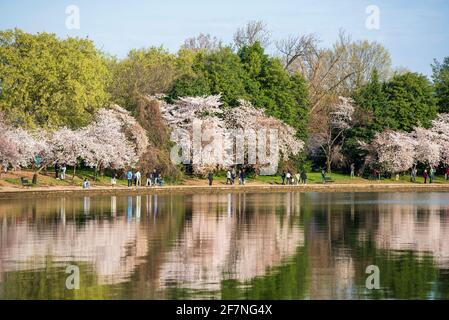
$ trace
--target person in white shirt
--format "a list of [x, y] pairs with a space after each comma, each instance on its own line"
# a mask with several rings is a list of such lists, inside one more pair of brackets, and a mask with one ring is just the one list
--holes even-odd
[[137, 171], [135, 174], [136, 182], [136, 186], [141, 186], [141, 175], [140, 171]]
[[232, 184], [232, 175], [230, 170], [228, 170], [226, 174], [226, 179], [227, 177], [226, 184]]
[[287, 184], [291, 184], [291, 173], [289, 172], [286, 173], [286, 178]]

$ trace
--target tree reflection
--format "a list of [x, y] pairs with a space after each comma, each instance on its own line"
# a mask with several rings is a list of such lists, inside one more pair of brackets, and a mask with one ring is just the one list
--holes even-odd
[[[449, 195], [441, 193], [294, 193], [260, 194], [228, 193], [222, 194], [113, 196], [42, 198], [30, 198], [25, 201], [5, 200], [0, 203], [0, 298], [43, 299], [128, 298], [132, 299], [177, 298], [271, 299], [384, 298], [449, 298]], [[65, 289], [65, 268], [69, 263], [81, 267], [81, 290], [71, 291]], [[381, 290], [365, 289], [366, 267], [373, 264], [380, 268]]]

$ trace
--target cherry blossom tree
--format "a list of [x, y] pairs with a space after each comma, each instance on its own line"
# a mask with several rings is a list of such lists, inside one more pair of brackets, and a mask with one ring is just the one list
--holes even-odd
[[128, 111], [121, 107], [117, 105], [113, 105], [110, 109], [114, 112], [114, 116], [121, 122], [121, 126], [124, 133], [125, 133], [126, 139], [130, 141], [133, 145], [137, 157], [141, 157], [148, 147], [149, 143], [146, 130], [137, 122], [135, 118], [130, 115]]
[[431, 129], [433, 133], [433, 137], [435, 142], [439, 145], [441, 163], [449, 167], [449, 114], [445, 113], [446, 114], [440, 114], [436, 119], [432, 121], [432, 127]]
[[73, 174], [72, 179], [75, 177], [77, 164], [78, 164], [78, 159], [84, 159], [86, 155], [85, 141], [85, 130], [71, 130], [65, 127], [64, 127], [52, 133], [50, 140], [53, 152], [53, 159], [55, 162], [62, 163], [73, 166]]
[[[227, 128], [240, 129], [246, 129], [250, 128], [256, 131], [263, 129], [273, 129], [278, 131], [278, 139], [279, 151], [285, 161], [291, 156], [299, 154], [304, 149], [304, 142], [296, 137], [296, 132], [294, 128], [273, 117], [267, 116], [263, 110], [255, 107], [249, 102], [245, 100], [240, 100], [240, 107], [229, 109], [225, 112], [225, 116], [224, 118]], [[254, 137], [255, 141], [257, 141], [258, 137]]]
[[440, 162], [440, 146], [437, 141], [438, 141], [438, 134], [434, 132], [434, 130], [417, 127], [410, 133], [410, 137], [414, 140], [415, 144], [415, 160], [424, 164], [428, 165], [432, 167], [438, 166]]
[[4, 123], [2, 115], [0, 113], [0, 175], [3, 170], [6, 172], [9, 165], [15, 163], [19, 161], [19, 154], [12, 136], [11, 135], [11, 128]]
[[118, 106], [112, 106], [110, 109], [100, 109], [93, 122], [85, 128], [74, 131], [67, 128], [61, 128], [53, 132], [37, 131], [29, 132], [20, 128], [14, 128], [7, 125], [0, 118], [0, 164], [4, 167], [10, 165], [15, 168], [36, 165], [37, 170], [35, 174], [34, 181], [41, 170], [53, 162], [59, 162], [74, 166], [75, 171], [78, 159], [82, 159], [89, 166], [100, 170], [107, 167], [114, 168], [121, 168], [134, 165], [145, 151], [149, 144], [146, 132], [126, 110]]
[[388, 130], [377, 134], [371, 144], [360, 143], [362, 147], [369, 151], [366, 161], [372, 164], [378, 163], [386, 172], [397, 173], [405, 171], [411, 168], [415, 162], [416, 154], [415, 150], [416, 148], [416, 142], [408, 133], [397, 132], [390, 130]]
[[190, 127], [193, 118], [204, 118], [209, 115], [216, 115], [224, 113], [221, 108], [221, 95], [210, 95], [212, 96], [196, 97], [182, 97], [174, 104], [170, 104], [162, 101], [160, 108], [164, 118], [171, 127]]
[[[48, 141], [48, 137], [46, 133], [28, 132], [23, 129], [19, 128], [14, 128], [9, 132], [9, 136], [15, 147], [18, 155], [15, 161], [10, 164], [15, 168], [20, 167], [27, 167], [34, 164], [37, 156], [39, 156], [44, 160], [50, 160], [52, 157], [52, 151], [49, 145]], [[47, 161], [43, 161], [44, 164]], [[38, 169], [42, 169], [40, 166]]]
[[115, 111], [108, 109], [100, 109], [93, 123], [84, 129], [83, 135], [84, 137], [83, 141], [84, 157], [83, 157], [85, 164], [98, 170], [109, 167], [114, 168], [122, 168], [131, 165], [137, 161], [137, 156], [133, 144], [127, 140], [125, 134], [122, 129], [122, 123], [116, 116]]
[[[175, 104], [161, 103], [161, 112], [164, 118], [172, 129], [172, 139], [183, 152], [190, 154], [182, 161], [187, 164], [192, 157], [193, 169], [195, 173], [204, 173], [211, 169], [220, 168], [225, 169], [237, 164], [243, 164], [246, 156], [247, 163], [257, 168], [272, 162], [274, 155], [277, 164], [278, 152], [286, 159], [292, 155], [296, 155], [304, 148], [304, 143], [296, 137], [296, 130], [279, 120], [266, 115], [262, 109], [256, 108], [246, 101], [241, 100], [239, 107], [225, 109], [221, 107], [220, 95], [200, 97], [185, 97], [178, 100]], [[270, 148], [270, 160], [266, 156], [266, 147]], [[270, 140], [266, 139], [269, 132]], [[275, 154], [271, 151], [276, 148]]]

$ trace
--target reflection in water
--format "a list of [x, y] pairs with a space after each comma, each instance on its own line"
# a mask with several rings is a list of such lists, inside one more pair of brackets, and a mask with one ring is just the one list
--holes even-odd
[[117, 213], [117, 197], [115, 196], [111, 196], [111, 213], [112, 217], [116, 217]]
[[[441, 193], [290, 193], [280, 194], [249, 194], [243, 193], [176, 195], [159, 195], [33, 199], [21, 200], [1, 200], [0, 208], [0, 298], [76, 299], [81, 298], [250, 298], [254, 299], [401, 298], [449, 298], [449, 195]], [[81, 288], [76, 293], [65, 289], [65, 268], [69, 263], [79, 265], [82, 273]], [[372, 264], [379, 266], [381, 273], [381, 291], [365, 289], [366, 267]]]
[[[232, 279], [240, 281], [247, 281], [255, 277], [264, 275], [267, 268], [280, 264], [284, 259], [294, 254], [297, 247], [304, 244], [304, 235], [302, 229], [291, 224], [291, 220], [288, 215], [278, 216], [274, 214], [275, 204], [271, 208], [259, 203], [253, 198], [245, 202], [249, 207], [246, 212], [240, 211], [233, 215], [233, 209], [237, 205], [240, 194], [226, 195], [192, 195], [192, 209], [194, 213], [184, 228], [179, 240], [166, 255], [166, 262], [162, 265], [159, 279], [161, 287], [171, 287], [195, 289], [205, 289], [215, 291], [220, 289], [221, 280]], [[288, 207], [287, 211], [291, 210], [290, 195], [279, 195], [279, 203], [285, 202]], [[263, 207], [269, 214], [260, 211]], [[226, 210], [227, 215], [219, 214]]]
[[84, 207], [83, 205], [84, 210], [84, 214], [87, 215], [90, 213], [90, 197], [84, 197]]

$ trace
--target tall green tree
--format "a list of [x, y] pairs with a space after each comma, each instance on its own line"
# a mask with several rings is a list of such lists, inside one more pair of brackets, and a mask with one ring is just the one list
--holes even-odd
[[360, 108], [355, 118], [357, 119], [358, 123], [352, 130], [356, 137], [367, 141], [371, 140], [377, 132], [381, 131], [384, 128], [396, 126], [395, 115], [394, 110], [388, 108], [388, 102], [387, 97], [384, 91], [384, 84], [379, 80], [379, 76], [377, 70], [374, 70], [372, 74], [371, 79], [367, 84], [355, 92], [353, 96], [355, 102]]
[[[112, 80], [108, 89], [111, 95], [111, 100], [133, 112], [135, 111], [141, 98], [147, 96], [167, 92], [172, 85], [173, 81], [178, 77], [179, 72], [178, 57], [161, 47], [151, 47], [147, 49], [131, 50], [125, 59], [119, 61], [115, 60], [111, 62], [109, 66], [112, 74]], [[190, 61], [186, 60], [182, 63], [187, 65]]]
[[247, 75], [241, 64], [238, 56], [234, 54], [230, 48], [225, 47], [211, 52], [201, 51], [197, 54], [194, 62], [192, 66], [193, 73], [182, 76], [175, 83], [169, 95], [174, 98], [185, 96], [194, 96], [216, 94], [222, 94], [222, 101], [225, 106], [237, 106], [239, 98], [246, 98], [245, 85], [247, 79]]
[[76, 38], [58, 39], [54, 34], [40, 33], [33, 35], [17, 29], [0, 32], [0, 108], [14, 124], [31, 128], [39, 127], [50, 128], [64, 126], [75, 128], [83, 126], [89, 123], [95, 111], [108, 102], [108, 95], [106, 89], [109, 79], [109, 74], [104, 56], [98, 51], [90, 40]]
[[437, 102], [438, 110], [441, 113], [449, 113], [449, 57], [445, 57], [442, 63], [435, 60], [432, 66], [433, 73], [432, 77], [434, 85]]
[[223, 48], [210, 52], [199, 52], [192, 66], [193, 73], [184, 76], [175, 81], [169, 95], [172, 100], [182, 96], [197, 95], [222, 94], [222, 99], [225, 106], [236, 107], [240, 98], [248, 100], [258, 107], [265, 109], [268, 114], [284, 121], [298, 130], [298, 135], [303, 139], [306, 135], [306, 125], [308, 118], [308, 92], [305, 79], [298, 73], [291, 75], [285, 70], [279, 59], [268, 56], [260, 44], [257, 42], [249, 46], [243, 46], [236, 54], [229, 48]]
[[395, 130], [411, 131], [413, 127], [419, 125], [428, 126], [435, 117], [437, 109], [432, 86], [428, 79], [424, 76], [416, 73], [407, 72], [403, 74], [394, 76], [390, 81], [383, 83], [379, 81], [378, 73], [374, 70], [370, 82], [354, 93], [353, 97], [357, 105], [361, 108], [362, 114], [358, 117], [360, 121], [359, 125], [365, 131], [364, 136], [369, 139], [373, 137], [375, 133], [387, 128]]
[[385, 84], [385, 92], [387, 99], [386, 114], [391, 117], [390, 128], [397, 130], [410, 131], [416, 126], [419, 125], [426, 127], [430, 126], [431, 122], [437, 115], [437, 108], [433, 88], [429, 80], [423, 75], [411, 72], [407, 72], [403, 74], [394, 76], [390, 81]]
[[286, 72], [280, 60], [276, 58], [270, 57], [264, 53], [264, 50], [257, 41], [255, 44], [241, 48], [238, 53], [242, 63], [249, 76], [249, 80], [247, 83], [247, 91], [250, 96], [251, 102], [256, 106], [264, 108], [268, 114], [282, 120], [288, 124], [296, 128], [300, 137], [303, 138], [306, 136], [306, 125], [308, 118], [307, 99], [308, 95], [305, 81], [299, 73], [292, 76]]
[[369, 142], [374, 138], [375, 134], [387, 128], [395, 130], [410, 131], [417, 125], [429, 126], [431, 121], [435, 118], [437, 109], [432, 87], [427, 78], [421, 75], [409, 72], [399, 75], [394, 76], [389, 82], [382, 83], [376, 70], [374, 70], [369, 82], [354, 93], [353, 97], [355, 102], [358, 107], [354, 116], [355, 124], [348, 133], [347, 139], [344, 146], [344, 152], [349, 159], [357, 164], [361, 164], [366, 151], [359, 148], [359, 141]]

